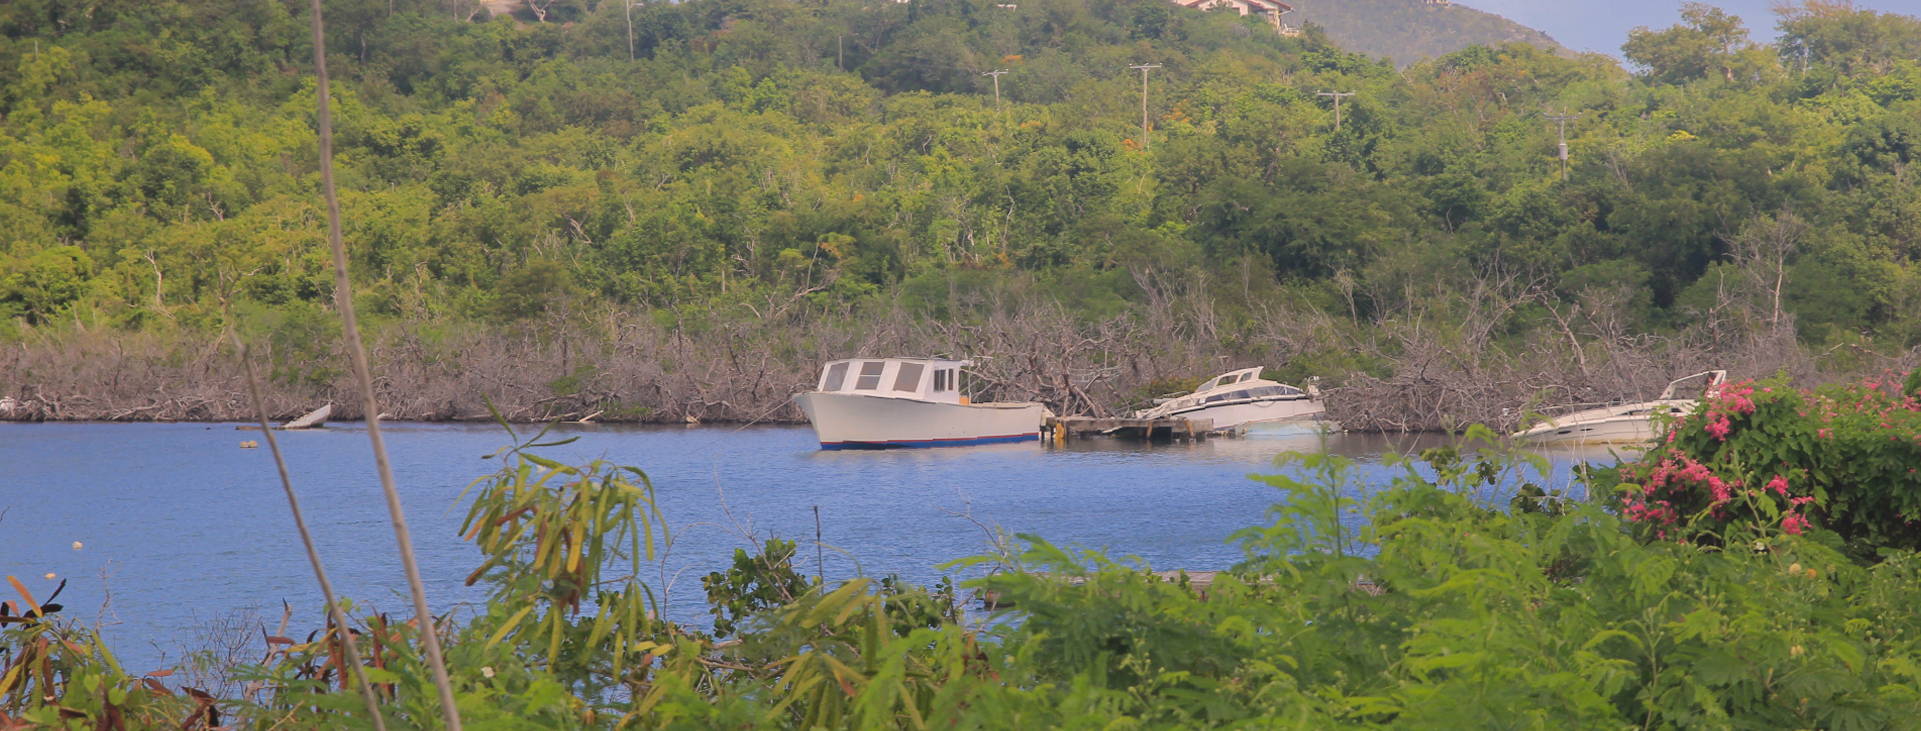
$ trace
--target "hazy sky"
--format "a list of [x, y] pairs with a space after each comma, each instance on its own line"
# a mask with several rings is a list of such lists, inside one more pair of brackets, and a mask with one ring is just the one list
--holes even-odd
[[[1677, 23], [1682, 0], [1456, 0], [1459, 4], [1498, 14], [1530, 27], [1546, 32], [1561, 44], [1578, 51], [1602, 52], [1618, 57], [1629, 30], [1638, 26], [1664, 28]], [[1776, 17], [1771, 10], [1774, 0], [1712, 0], [1707, 3], [1741, 18], [1757, 41], [1770, 41], [1776, 37]], [[1855, 0], [1856, 8], [1921, 15], [1921, 0]]]

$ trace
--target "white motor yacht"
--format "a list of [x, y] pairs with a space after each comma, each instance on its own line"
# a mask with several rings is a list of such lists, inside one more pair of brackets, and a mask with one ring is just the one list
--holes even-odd
[[1656, 415], [1678, 416], [1691, 410], [1702, 395], [1711, 394], [1726, 382], [1726, 370], [1713, 370], [1691, 375], [1672, 381], [1655, 400], [1615, 404], [1596, 407], [1584, 404], [1565, 407], [1581, 409], [1553, 417], [1512, 435], [1514, 439], [1535, 444], [1619, 444], [1648, 442], [1655, 438]]
[[1028, 402], [970, 403], [960, 390], [961, 369], [972, 364], [968, 361], [919, 358], [841, 359], [825, 364], [816, 390], [797, 394], [792, 398], [812, 425], [823, 450], [958, 446], [1037, 440], [1047, 410], [1041, 404]]
[[1305, 389], [1260, 378], [1262, 367], [1251, 367], [1222, 374], [1202, 383], [1193, 393], [1169, 399], [1135, 414], [1136, 418], [1182, 418], [1212, 421], [1212, 429], [1217, 431], [1240, 430], [1286, 422], [1305, 422], [1322, 418], [1325, 410], [1317, 389], [1311, 385]]

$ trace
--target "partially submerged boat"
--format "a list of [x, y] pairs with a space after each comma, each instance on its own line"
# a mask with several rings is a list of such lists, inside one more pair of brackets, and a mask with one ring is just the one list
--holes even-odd
[[1312, 426], [1324, 416], [1325, 408], [1315, 387], [1310, 385], [1305, 389], [1261, 378], [1262, 367], [1251, 367], [1223, 373], [1203, 383], [1191, 393], [1165, 400], [1150, 408], [1136, 412], [1136, 418], [1184, 418], [1194, 420], [1211, 420], [1213, 431], [1247, 431], [1297, 425]]
[[[323, 428], [332, 411], [332, 404], [328, 403], [295, 419], [272, 428], [276, 430], [298, 430]], [[258, 425], [248, 425], [244, 424], [235, 427], [240, 430], [259, 430]]]
[[1552, 417], [1512, 435], [1515, 440], [1535, 444], [1623, 444], [1647, 442], [1655, 439], [1656, 416], [1675, 417], [1690, 411], [1702, 396], [1714, 393], [1726, 380], [1726, 370], [1712, 370], [1690, 375], [1670, 382], [1655, 400], [1604, 405], [1576, 404], [1560, 408], [1578, 410]]
[[962, 395], [960, 385], [961, 369], [972, 364], [968, 360], [897, 358], [860, 358], [831, 361], [824, 366], [816, 390], [792, 396], [813, 427], [823, 450], [958, 446], [1037, 440], [1046, 411], [1039, 402], [972, 403]]

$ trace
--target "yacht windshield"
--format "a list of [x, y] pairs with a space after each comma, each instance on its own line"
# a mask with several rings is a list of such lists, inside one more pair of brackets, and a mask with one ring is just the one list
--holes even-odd
[[844, 361], [831, 364], [828, 368], [821, 386], [821, 390], [829, 392], [839, 391], [844, 384], [849, 364]]
[[925, 366], [918, 363], [900, 363], [892, 390], [913, 393], [920, 391], [920, 384]]
[[855, 390], [878, 390], [882, 373], [885, 367], [885, 361], [863, 361], [855, 386]]

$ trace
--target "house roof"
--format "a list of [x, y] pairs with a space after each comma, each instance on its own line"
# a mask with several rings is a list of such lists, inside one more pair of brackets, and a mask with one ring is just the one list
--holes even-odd
[[1258, 12], [1279, 13], [1290, 12], [1294, 10], [1293, 6], [1279, 0], [1173, 0], [1176, 4], [1187, 7], [1199, 7], [1207, 5], [1216, 6], [1220, 5], [1241, 6]]

